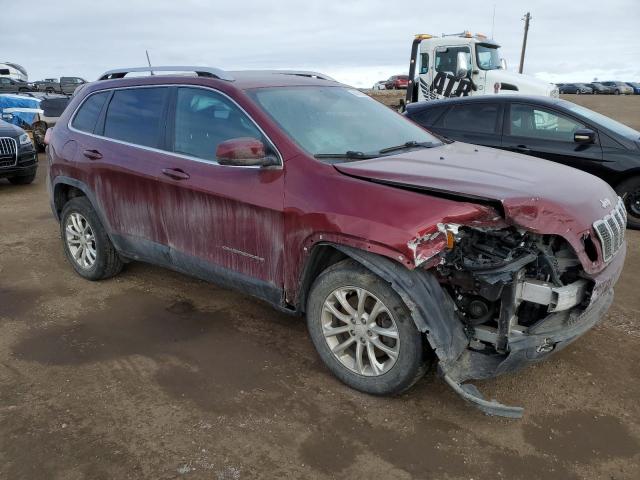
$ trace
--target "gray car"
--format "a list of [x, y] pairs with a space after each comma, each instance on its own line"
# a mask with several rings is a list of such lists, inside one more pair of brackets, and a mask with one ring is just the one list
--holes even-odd
[[606, 81], [601, 83], [609, 87], [613, 90], [613, 94], [618, 95], [622, 94], [627, 95], [634, 95], [634, 89], [626, 83], [619, 81]]
[[38, 91], [53, 93], [60, 93], [68, 95], [73, 94], [77, 87], [88, 82], [80, 77], [60, 77], [60, 79], [54, 78], [47, 78], [43, 80], [35, 82]]
[[28, 92], [34, 90], [35, 87], [34, 84], [11, 78], [7, 77], [0, 77], [0, 93], [11, 93]]

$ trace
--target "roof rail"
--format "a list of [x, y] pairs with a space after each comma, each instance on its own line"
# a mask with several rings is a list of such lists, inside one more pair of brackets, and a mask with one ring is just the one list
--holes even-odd
[[98, 80], [119, 79], [124, 78], [127, 74], [137, 72], [148, 72], [152, 75], [156, 72], [191, 72], [196, 74], [201, 77], [209, 77], [227, 81], [232, 81], [235, 79], [225, 71], [221, 69], [209, 67], [191, 66], [156, 66], [150, 67], [145, 67], [122, 68], [118, 69], [110, 70], [101, 75]]
[[245, 72], [249, 74], [254, 73], [263, 73], [286, 75], [299, 76], [337, 82], [335, 79], [325, 74], [313, 71], [295, 70], [246, 70], [244, 71], [238, 71], [238, 73], [243, 73]]

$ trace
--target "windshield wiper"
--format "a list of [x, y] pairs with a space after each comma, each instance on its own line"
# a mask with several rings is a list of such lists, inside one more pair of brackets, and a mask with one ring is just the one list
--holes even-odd
[[323, 153], [315, 154], [314, 157], [319, 159], [324, 158], [337, 158], [358, 159], [367, 159], [374, 158], [376, 155], [368, 155], [363, 152], [359, 151], [349, 151], [342, 153]]
[[431, 142], [426, 142], [408, 141], [403, 144], [389, 147], [379, 150], [379, 154], [389, 153], [395, 151], [410, 148], [421, 147], [426, 148], [430, 148], [435, 145]]

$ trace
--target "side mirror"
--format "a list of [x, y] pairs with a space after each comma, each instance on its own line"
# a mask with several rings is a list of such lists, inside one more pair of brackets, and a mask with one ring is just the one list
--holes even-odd
[[577, 143], [587, 144], [594, 143], [596, 135], [594, 131], [589, 129], [579, 129], [574, 132], [574, 142]]
[[466, 54], [463, 52], [458, 52], [457, 56], [456, 77], [459, 79], [466, 77], [469, 69], [469, 67]]
[[507, 70], [507, 63], [505, 59], [501, 57], [500, 62], [501, 69], [506, 70]]
[[240, 137], [227, 140], [218, 144], [216, 151], [216, 159], [220, 165], [237, 166], [256, 166], [263, 167], [277, 165], [278, 163], [275, 157], [266, 155], [264, 145], [261, 141], [251, 137]]

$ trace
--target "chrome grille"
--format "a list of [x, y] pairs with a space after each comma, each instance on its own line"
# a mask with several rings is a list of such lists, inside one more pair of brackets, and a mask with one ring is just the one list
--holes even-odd
[[607, 215], [602, 219], [594, 222], [593, 226], [599, 239], [601, 244], [604, 261], [607, 262], [614, 256], [623, 243], [625, 234], [627, 219], [626, 211], [622, 199], [618, 198], [618, 202], [615, 208]]
[[7, 167], [12, 167], [16, 165], [18, 156], [17, 153], [17, 143], [15, 139], [10, 137], [0, 137], [0, 168]]

